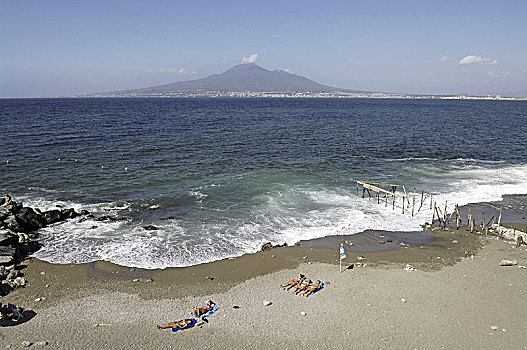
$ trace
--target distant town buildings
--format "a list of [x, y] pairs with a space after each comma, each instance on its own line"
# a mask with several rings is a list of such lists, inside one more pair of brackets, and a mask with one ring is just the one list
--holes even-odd
[[78, 96], [73, 97], [121, 98], [125, 97], [146, 98], [245, 98], [366, 98], [389, 99], [429, 99], [468, 100], [527, 100], [527, 98], [502, 97], [501, 95], [489, 96], [449, 95], [425, 95], [394, 93], [360, 92], [347, 92], [343, 91], [325, 92], [261, 92], [247, 91], [243, 92], [237, 91], [181, 91], [149, 92], [133, 90], [129, 91], [124, 91], [101, 93]]

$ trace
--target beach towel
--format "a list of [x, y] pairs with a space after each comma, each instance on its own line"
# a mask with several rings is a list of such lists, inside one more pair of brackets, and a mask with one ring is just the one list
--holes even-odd
[[175, 332], [181, 330], [188, 329], [194, 327], [197, 322], [195, 319], [186, 319], [183, 321], [192, 321], [184, 328], [172, 328], [172, 331]]
[[213, 310], [211, 310], [204, 314], [199, 317], [198, 320], [202, 320], [203, 318], [208, 317], [217, 311], [220, 308], [216, 305], [214, 305], [212, 309]]

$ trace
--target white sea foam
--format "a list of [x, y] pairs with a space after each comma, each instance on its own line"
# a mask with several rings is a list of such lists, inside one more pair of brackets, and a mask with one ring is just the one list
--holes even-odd
[[[192, 265], [257, 251], [262, 242], [270, 241], [275, 244], [287, 243], [291, 245], [302, 240], [334, 235], [353, 234], [369, 229], [399, 231], [420, 230], [420, 224], [431, 219], [429, 193], [433, 192], [434, 199], [438, 204], [448, 200], [450, 209], [455, 204], [462, 205], [475, 202], [500, 200], [504, 194], [527, 194], [527, 164], [500, 167], [473, 165], [461, 168], [455, 167], [445, 167], [445, 162], [437, 165], [428, 164], [407, 173], [417, 184], [416, 204], [420, 204], [420, 189], [426, 193], [427, 199], [421, 211], [412, 217], [411, 209], [401, 214], [401, 199], [397, 199], [396, 208], [392, 211], [392, 202], [377, 204], [377, 198], [365, 199], [356, 196], [354, 182], [348, 187], [326, 187], [322, 185], [288, 186], [281, 184], [251, 199], [257, 204], [241, 208], [224, 210], [210, 209], [218, 215], [200, 220], [190, 219], [185, 222], [173, 219], [153, 223], [160, 229], [156, 231], [147, 231], [142, 228], [143, 222], [115, 222], [111, 223], [88, 220], [81, 222], [79, 218], [45, 228], [42, 232], [44, 247], [34, 255], [44, 260], [57, 263], [78, 263], [99, 260], [107, 260], [121, 265], [148, 268], [160, 268]], [[61, 202], [64, 207], [93, 210], [128, 208], [129, 203], [103, 203], [86, 206], [75, 203]], [[43, 209], [54, 208], [58, 202], [44, 199], [24, 198], [25, 204]], [[203, 199], [201, 189], [194, 188], [188, 192], [196, 198]], [[411, 183], [405, 183], [409, 189], [415, 186]], [[150, 200], [148, 207], [152, 207]]]

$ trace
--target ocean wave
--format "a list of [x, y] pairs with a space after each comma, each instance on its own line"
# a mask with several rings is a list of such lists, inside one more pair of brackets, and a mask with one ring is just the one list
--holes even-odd
[[[504, 194], [527, 194], [527, 164], [500, 167], [443, 168], [439, 176], [416, 175], [417, 202], [420, 201], [420, 190], [425, 191], [426, 201], [422, 209], [412, 217], [409, 210], [402, 216], [401, 200], [397, 198], [394, 211], [390, 200], [386, 207], [381, 196], [381, 204], [377, 204], [377, 198], [362, 198], [355, 193], [355, 184], [333, 186], [318, 184], [302, 184], [292, 185], [276, 184], [251, 199], [251, 205], [211, 208], [207, 215], [202, 207], [188, 218], [152, 222], [159, 229], [155, 231], [146, 231], [141, 227], [145, 224], [143, 216], [140, 221], [108, 223], [89, 220], [82, 222], [77, 219], [42, 229], [43, 248], [35, 254], [38, 258], [55, 263], [78, 263], [99, 260], [106, 260], [120, 265], [153, 269], [194, 265], [257, 251], [263, 242], [295, 244], [299, 241], [333, 235], [355, 234], [369, 229], [395, 231], [407, 231], [420, 230], [420, 224], [431, 219], [430, 192], [437, 203], [443, 203], [447, 200], [451, 209], [454, 204], [462, 205], [479, 202], [500, 200]], [[123, 206], [123, 202], [111, 204], [103, 203], [88, 206], [94, 210], [110, 207], [119, 208]], [[43, 206], [57, 203], [36, 200], [28, 201]], [[68, 207], [85, 208], [77, 203], [64, 203]], [[146, 208], [158, 205], [150, 200], [145, 200]], [[194, 198], [205, 198], [194, 188]], [[415, 187], [411, 183], [404, 183], [408, 189]], [[428, 165], [427, 171], [435, 169]]]

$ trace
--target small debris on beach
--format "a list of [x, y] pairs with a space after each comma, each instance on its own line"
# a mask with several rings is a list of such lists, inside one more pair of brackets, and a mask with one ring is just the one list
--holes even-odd
[[46, 273], [47, 272], [44, 271], [40, 272], [40, 275], [45, 275]]
[[361, 256], [359, 256], [356, 258], [360, 261], [366, 260], [365, 259], [365, 257]]
[[241, 307], [237, 305], [235, 305], [234, 304], [233, 309], [238, 309]]
[[211, 280], [211, 281], [214, 280], [214, 277], [208, 276], [206, 276], [206, 279]]
[[414, 268], [409, 264], [407, 264], [404, 270], [408, 272], [411, 272], [416, 271], [418, 270]]
[[453, 240], [452, 243], [455, 244], [459, 242], [457, 240]]
[[263, 305], [265, 306], [269, 306], [273, 303], [272, 302], [267, 300], [263, 300]]
[[23, 341], [22, 344], [22, 346], [26, 347], [30, 347], [33, 343], [32, 343], [28, 341]]
[[137, 278], [135, 279], [133, 279], [132, 282], [138, 282], [141, 280]]
[[299, 313], [303, 316], [306, 316], [306, 312], [303, 311]]
[[408, 301], [404, 298], [402, 298], [401, 301], [402, 303], [406, 303]]
[[44, 297], [39, 297], [35, 299], [35, 302], [39, 302], [47, 299]]
[[384, 244], [387, 242], [383, 241], [378, 241], [379, 244]]
[[495, 331], [496, 330], [498, 330], [498, 326], [491, 326], [490, 328]]
[[303, 259], [307, 259], [308, 257], [307, 256], [303, 256]]
[[35, 346], [39, 346], [41, 347], [49, 345], [49, 341], [37, 341], [35, 344]]
[[500, 266], [514, 266], [518, 264], [517, 261], [518, 260], [513, 260], [503, 259], [502, 261], [501, 259]]

